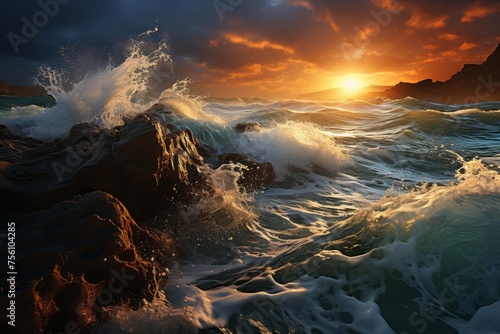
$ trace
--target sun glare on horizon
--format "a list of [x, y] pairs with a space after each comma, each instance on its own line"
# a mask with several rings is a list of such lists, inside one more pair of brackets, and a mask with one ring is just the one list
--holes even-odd
[[354, 77], [347, 77], [342, 81], [342, 85], [341, 85], [344, 90], [349, 93], [354, 93], [363, 87], [363, 83], [358, 79]]
[[363, 80], [355, 76], [351, 75], [343, 77], [337, 79], [336, 81], [337, 83], [337, 87], [342, 88], [345, 94], [349, 96], [358, 93], [362, 88], [366, 86], [363, 81]]

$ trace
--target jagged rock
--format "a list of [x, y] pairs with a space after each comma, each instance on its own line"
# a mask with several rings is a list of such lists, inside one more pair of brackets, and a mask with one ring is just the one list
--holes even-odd
[[0, 153], [1, 161], [10, 163], [17, 162], [25, 160], [22, 153], [31, 149], [36, 148], [44, 144], [43, 142], [38, 140], [17, 135], [12, 132], [9, 128], [4, 125], [0, 125]]
[[[138, 226], [136, 222], [150, 217], [170, 204], [176, 209], [180, 204], [190, 204], [213, 191], [208, 168], [201, 154], [208, 154], [190, 130], [181, 130], [170, 124], [166, 124], [156, 114], [145, 114], [126, 121], [123, 126], [105, 130], [93, 124], [82, 124], [74, 126], [65, 138], [49, 143], [17, 135], [4, 126], [0, 126], [0, 202], [3, 208], [0, 212], [0, 220], [16, 222], [16, 266], [19, 270], [16, 279], [16, 331], [21, 333], [64, 332], [86, 332], [92, 324], [106, 318], [105, 306], [126, 304], [133, 308], [138, 308], [143, 300], [151, 300], [166, 278], [166, 269], [176, 247], [170, 236], [151, 227]], [[275, 178], [271, 163], [257, 163], [237, 154], [227, 154], [220, 157], [221, 163], [238, 163], [243, 174], [239, 184], [248, 188], [260, 188], [270, 183]], [[6, 269], [0, 269], [0, 307], [7, 308], [9, 301], [6, 294], [9, 288]], [[0, 243], [0, 252], [7, 254], [6, 243]], [[11, 330], [4, 321], [0, 327], [5, 332]], [[6, 232], [6, 225], [0, 227], [0, 235]]]
[[88, 124], [77, 125], [70, 130], [68, 138], [55, 143], [43, 143], [11, 134], [7, 128], [0, 129], [6, 135], [2, 137], [2, 149], [5, 156], [0, 155], [0, 160], [9, 162], [0, 164], [0, 201], [14, 212], [21, 202], [23, 206], [19, 211], [47, 209], [59, 202], [70, 199], [77, 194], [84, 194], [94, 190], [103, 190], [118, 198], [129, 210], [134, 218], [150, 215], [157, 209], [163, 206], [166, 199], [171, 203], [191, 203], [201, 189], [209, 188], [209, 183], [201, 170], [205, 163], [198, 151], [201, 146], [189, 129], [171, 132], [166, 125], [147, 115], [141, 115], [122, 126], [109, 130], [100, 130], [95, 126]]
[[436, 89], [441, 83], [435, 83], [430, 79], [426, 79], [416, 83], [409, 83], [403, 82], [399, 83], [394, 87], [384, 93], [384, 94], [391, 98], [399, 98], [395, 96], [401, 96], [400, 98], [408, 97], [409, 96], [417, 98], [425, 96], [429, 94], [433, 94]]
[[469, 104], [490, 101], [500, 101], [500, 44], [483, 64], [478, 65], [474, 64], [468, 64], [464, 65], [463, 69], [444, 82], [434, 82], [430, 79], [424, 80], [417, 83], [400, 83], [388, 90], [379, 94], [394, 99], [400, 99], [409, 96], [422, 100], [447, 104]]
[[[98, 191], [83, 196], [76, 196], [73, 200], [62, 202], [50, 209], [33, 213], [16, 220], [16, 266], [18, 273], [16, 277], [16, 331], [20, 333], [65, 332], [68, 324], [75, 329], [84, 329], [103, 317], [103, 307], [125, 303], [134, 308], [140, 307], [142, 299], [151, 301], [167, 277], [165, 269], [174, 250], [173, 241], [166, 235], [139, 227], [129, 214], [126, 208], [115, 198], [108, 194]], [[0, 307], [5, 310], [10, 302], [5, 293], [9, 288], [4, 268], [1, 273], [0, 290]], [[1, 242], [0, 247], [3, 254], [7, 254], [6, 244]], [[154, 251], [155, 256], [154, 263], [150, 260]], [[6, 326], [6, 322], [2, 321], [2, 326]]]
[[219, 159], [222, 164], [240, 164], [246, 167], [241, 170], [243, 176], [238, 181], [241, 186], [248, 189], [256, 189], [265, 187], [274, 181], [275, 177], [274, 169], [271, 163], [267, 162], [260, 163], [252, 161], [240, 154], [236, 153], [227, 153], [219, 156]]
[[0, 95], [13, 96], [21, 97], [42, 96], [46, 96], [48, 92], [45, 88], [41, 87], [26, 86], [12, 85], [2, 81], [0, 81]]
[[235, 130], [240, 133], [247, 132], [260, 132], [262, 129], [262, 125], [256, 122], [243, 122], [245, 123], [240, 123], [236, 125]]
[[75, 145], [82, 141], [88, 142], [92, 142], [98, 138], [101, 131], [99, 127], [94, 124], [85, 123], [76, 125], [71, 128], [68, 133], [67, 139], [70, 145]]

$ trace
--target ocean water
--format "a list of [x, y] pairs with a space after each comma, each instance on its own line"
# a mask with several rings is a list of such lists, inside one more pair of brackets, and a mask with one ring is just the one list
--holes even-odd
[[46, 108], [49, 107], [53, 107], [55, 104], [54, 98], [50, 96], [25, 97], [18, 97], [6, 96], [0, 95], [0, 113], [2, 112], [6, 113], [17, 107], [28, 106], [38, 106]]
[[[193, 131], [198, 139], [217, 153], [240, 152], [257, 161], [270, 161], [274, 166], [278, 178], [267, 189], [246, 193], [235, 184], [239, 175], [235, 166], [229, 165], [209, 173], [218, 190], [214, 194], [157, 223], [179, 239], [182, 249], [169, 273], [169, 285], [153, 301], [137, 311], [122, 307], [109, 308], [112, 318], [95, 329], [97, 333], [396, 333], [500, 333], [500, 167], [500, 102], [471, 105], [441, 105], [411, 99], [328, 102], [295, 100], [221, 99], [188, 95], [189, 81], [181, 81], [158, 96], [148, 94], [151, 77], [159, 63], [170, 61], [168, 57], [135, 49], [123, 63], [92, 73], [66, 90], [61, 88], [57, 71], [46, 69], [47, 87], [58, 102], [53, 107], [1, 105], [0, 124], [6, 124], [19, 133], [46, 140], [62, 137], [73, 124], [92, 121], [103, 127], [121, 125], [123, 116], [138, 114], [156, 104], [158, 109], [174, 112], [164, 115], [165, 120]], [[241, 122], [258, 122], [262, 131], [238, 133], [233, 128]]]

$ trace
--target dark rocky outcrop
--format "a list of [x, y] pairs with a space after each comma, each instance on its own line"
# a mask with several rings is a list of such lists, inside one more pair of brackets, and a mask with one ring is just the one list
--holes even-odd
[[244, 166], [241, 170], [242, 175], [237, 182], [244, 188], [251, 190], [262, 188], [270, 184], [274, 181], [275, 177], [274, 169], [271, 163], [267, 162], [258, 163], [250, 160], [246, 157], [237, 153], [227, 153], [219, 156], [219, 159], [222, 164], [240, 164]]
[[417, 97], [429, 96], [435, 92], [443, 83], [441, 82], [434, 82], [430, 79], [426, 79], [416, 83], [409, 83], [403, 82], [399, 83], [394, 87], [384, 93], [387, 97], [394, 98], [399, 98], [395, 96], [402, 96], [402, 98], [409, 96], [419, 98]]
[[105, 131], [94, 125], [86, 124], [77, 125], [70, 130], [67, 139], [54, 143], [45, 143], [15, 135], [6, 128], [0, 129], [1, 152], [0, 177], [0, 201], [11, 208], [21, 204], [29, 210], [41, 210], [49, 208], [57, 203], [94, 190], [103, 190], [118, 198], [129, 210], [134, 218], [145, 217], [152, 213], [167, 200], [171, 203], [190, 203], [201, 189], [210, 188], [207, 179], [201, 170], [204, 166], [204, 161], [198, 152], [200, 145], [190, 130], [170, 131], [167, 126], [147, 115], [142, 115], [130, 121], [124, 126]]
[[30, 150], [41, 146], [43, 142], [35, 139], [29, 138], [14, 134], [9, 128], [4, 125], [0, 125], [0, 158], [2, 162], [9, 162], [11, 163], [23, 161], [22, 152], [26, 152]]
[[5, 82], [0, 81], [0, 95], [20, 97], [43, 96], [47, 95], [47, 91], [43, 87], [27, 86], [11, 85]]
[[385, 86], [371, 85], [371, 86], [360, 88], [357, 93], [350, 93], [345, 87], [341, 87], [333, 88], [316, 92], [302, 94], [297, 97], [298, 99], [313, 100], [340, 100], [356, 98], [366, 95], [373, 96], [378, 96], [382, 92], [392, 87], [390, 86]]
[[[165, 234], [139, 227], [129, 214], [126, 208], [115, 198], [103, 192], [98, 191], [82, 196], [76, 196], [73, 200], [61, 202], [50, 209], [33, 213], [16, 220], [16, 266], [19, 270], [16, 279], [16, 333], [65, 332], [68, 325], [75, 329], [85, 329], [104, 316], [103, 307], [124, 303], [133, 308], [139, 307], [143, 299], [151, 301], [166, 279], [166, 267], [174, 249], [172, 240]], [[4, 271], [0, 284], [0, 307], [5, 310], [10, 302], [5, 293], [8, 288]], [[7, 254], [6, 243], [1, 243], [0, 248], [3, 254]], [[155, 255], [154, 263], [151, 260], [153, 251]], [[2, 321], [2, 326], [6, 326], [6, 322]]]
[[417, 83], [400, 83], [379, 95], [388, 97], [394, 99], [400, 99], [408, 96], [422, 100], [446, 104], [469, 104], [490, 101], [500, 101], [500, 44], [482, 65], [467, 64], [457, 73], [445, 82], [434, 82], [430, 79], [424, 80]]
[[240, 133], [247, 132], [258, 132], [262, 131], [263, 128], [262, 125], [256, 122], [243, 122], [245, 123], [240, 123], [235, 126], [235, 130]]
[[[0, 124], [0, 220], [16, 222], [16, 264], [16, 333], [65, 332], [88, 332], [94, 324], [106, 319], [107, 314], [102, 307], [125, 304], [133, 308], [140, 307], [143, 300], [151, 300], [167, 278], [167, 269], [174, 252], [182, 252], [167, 232], [173, 229], [164, 216], [172, 217], [185, 205], [197, 203], [202, 196], [210, 196], [214, 189], [210, 180], [211, 166], [205, 164], [203, 156], [211, 153], [199, 143], [190, 130], [182, 130], [161, 120], [157, 113], [153, 112], [127, 119], [124, 125], [106, 131], [93, 124], [80, 124], [71, 128], [66, 137], [49, 143], [16, 134]], [[264, 187], [275, 179], [272, 164], [254, 162], [239, 154], [226, 154], [219, 157], [222, 164], [238, 163], [243, 175], [239, 182], [244, 188], [253, 189]], [[6, 267], [0, 270], [0, 307], [6, 309], [9, 303]], [[5, 320], [1, 325], [2, 332], [13, 332]], [[0, 253], [7, 254], [6, 243], [1, 242]], [[1, 225], [0, 234], [7, 232], [7, 225]], [[159, 224], [156, 215], [162, 217]]]

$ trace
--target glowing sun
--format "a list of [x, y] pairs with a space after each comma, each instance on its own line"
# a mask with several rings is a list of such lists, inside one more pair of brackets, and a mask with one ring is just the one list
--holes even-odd
[[358, 79], [353, 77], [348, 77], [344, 79], [342, 83], [342, 86], [346, 92], [350, 92], [353, 93], [357, 91], [361, 88], [363, 87], [363, 83]]

